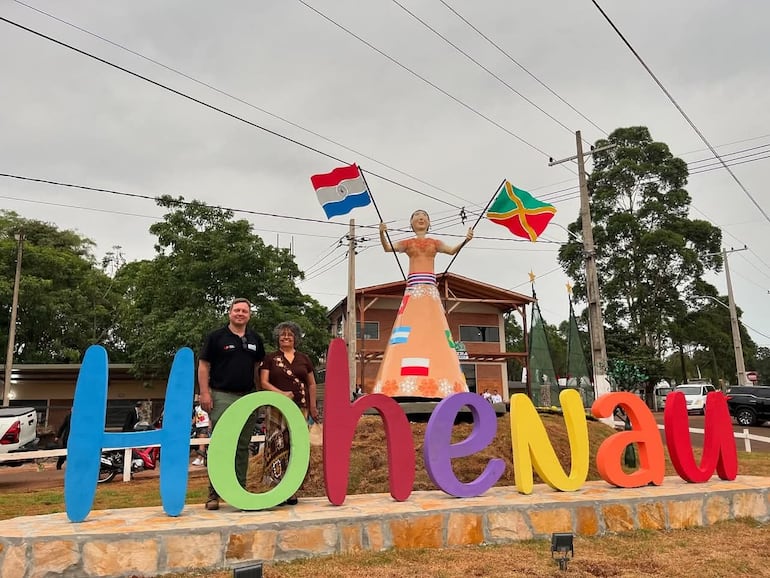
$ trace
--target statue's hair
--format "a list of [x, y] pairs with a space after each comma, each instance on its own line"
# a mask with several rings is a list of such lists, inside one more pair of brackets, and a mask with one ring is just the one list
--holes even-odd
[[431, 229], [430, 228], [430, 217], [428, 213], [423, 209], [416, 209], [411, 215], [409, 220], [410, 222], [410, 226], [413, 219], [415, 215], [419, 212], [423, 213], [427, 216], [428, 220], [428, 226], [427, 230]]

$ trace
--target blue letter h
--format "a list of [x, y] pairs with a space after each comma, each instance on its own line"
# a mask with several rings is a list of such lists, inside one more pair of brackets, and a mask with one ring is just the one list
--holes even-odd
[[68, 462], [65, 474], [65, 505], [68, 518], [73, 522], [84, 521], [91, 509], [96, 490], [101, 453], [104, 448], [128, 448], [159, 444], [162, 450], [163, 466], [160, 477], [160, 494], [164, 511], [171, 516], [178, 516], [183, 510], [187, 484], [194, 373], [193, 352], [188, 348], [181, 348], [175, 356], [168, 381], [162, 429], [138, 432], [105, 433], [108, 379], [108, 359], [106, 351], [102, 346], [94, 345], [87, 349], [78, 378], [73, 405], [67, 454]]

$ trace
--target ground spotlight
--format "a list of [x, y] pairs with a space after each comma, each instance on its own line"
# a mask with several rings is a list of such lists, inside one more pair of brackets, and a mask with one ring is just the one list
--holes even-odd
[[233, 569], [233, 578], [263, 578], [263, 567], [262, 563], [258, 563]]
[[566, 570], [569, 559], [574, 557], [573, 534], [569, 533], [553, 533], [551, 539], [551, 549], [552, 557], [557, 560], [560, 570]]

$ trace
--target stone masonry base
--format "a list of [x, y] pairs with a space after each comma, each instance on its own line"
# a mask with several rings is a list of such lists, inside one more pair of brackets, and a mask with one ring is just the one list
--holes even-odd
[[302, 499], [297, 507], [284, 506], [267, 511], [243, 512], [225, 505], [218, 511], [206, 511], [201, 504], [188, 504], [180, 518], [167, 517], [160, 507], [92, 511], [85, 523], [71, 524], [64, 513], [0, 520], [0, 578], [18, 578], [122, 576], [149, 576], [188, 569], [236, 567], [250, 562], [288, 560], [294, 558], [395, 548], [440, 548], [550, 537], [551, 532], [572, 532], [586, 537], [642, 529], [673, 529], [709, 525], [724, 520], [747, 517], [766, 522], [770, 520], [770, 478], [742, 476], [728, 483], [715, 478], [704, 484], [689, 484], [676, 477], [667, 477], [662, 486], [620, 490], [601, 482], [588, 482], [579, 492], [557, 492], [539, 484], [531, 496], [520, 495], [513, 487], [496, 487], [478, 498], [457, 499], [438, 491], [414, 492], [407, 502], [396, 502], [387, 494], [349, 496], [342, 507], [334, 507], [324, 498]]

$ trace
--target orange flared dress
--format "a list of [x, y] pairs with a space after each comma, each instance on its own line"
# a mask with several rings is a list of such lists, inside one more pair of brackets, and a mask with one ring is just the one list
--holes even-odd
[[397, 249], [409, 255], [410, 263], [406, 289], [378, 373], [373, 392], [395, 397], [444, 398], [455, 393], [468, 391], [465, 379], [448, 325], [444, 308], [436, 284], [434, 269], [434, 259], [441, 242], [427, 237], [417, 237], [398, 242]]

